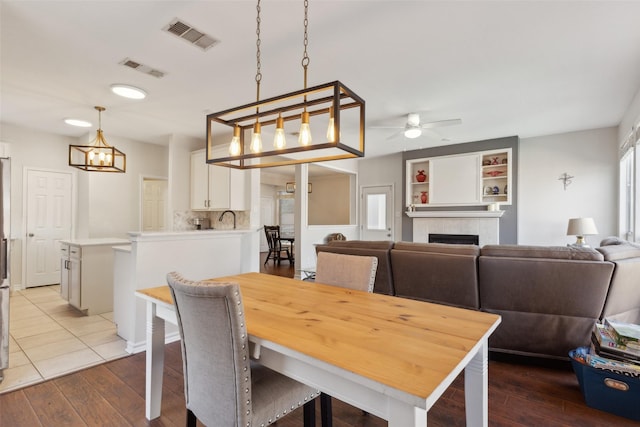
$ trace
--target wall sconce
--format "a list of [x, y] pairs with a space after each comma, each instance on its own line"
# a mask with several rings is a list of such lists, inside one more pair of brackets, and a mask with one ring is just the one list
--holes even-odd
[[[285, 191], [288, 193], [295, 193], [296, 187], [296, 186], [295, 182], [287, 182], [285, 186]], [[312, 183], [308, 183], [308, 193], [312, 193]]]

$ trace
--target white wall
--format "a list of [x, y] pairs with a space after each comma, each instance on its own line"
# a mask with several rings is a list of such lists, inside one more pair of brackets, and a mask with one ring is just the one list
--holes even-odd
[[[521, 139], [519, 165], [519, 193], [518, 243], [537, 245], [562, 245], [575, 242], [575, 237], [565, 235], [568, 219], [574, 217], [593, 217], [600, 235], [587, 237], [590, 246], [598, 246], [602, 238], [617, 234], [618, 186], [617, 128], [608, 128], [531, 138]], [[562, 182], [558, 178], [565, 172], [574, 177], [565, 191]]]

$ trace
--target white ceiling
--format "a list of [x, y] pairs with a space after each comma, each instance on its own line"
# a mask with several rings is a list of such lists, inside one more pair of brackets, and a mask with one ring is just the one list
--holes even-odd
[[[594, 1], [350, 1], [310, 0], [309, 23], [309, 86], [338, 79], [366, 100], [366, 155], [371, 156], [438, 145], [463, 142], [514, 135], [529, 137], [617, 125], [640, 87], [640, 1]], [[98, 125], [94, 104], [108, 107], [101, 120], [106, 137], [118, 135], [146, 142], [166, 143], [170, 134], [187, 135], [204, 139], [206, 114], [255, 101], [256, 43], [256, 2], [243, 1], [1, 1], [1, 121], [63, 135], [82, 136], [88, 131], [63, 124], [64, 117], [84, 118]], [[263, 0], [261, 25], [262, 99], [303, 88], [302, 57], [303, 1]], [[400, 136], [389, 140], [392, 130], [372, 129], [368, 126], [405, 122], [405, 113], [423, 111], [426, 121], [461, 118], [461, 125], [440, 128], [434, 133], [411, 141]], [[175, 17], [221, 41], [205, 52], [161, 30]], [[128, 83], [147, 90], [148, 99], [136, 102], [117, 97], [108, 90], [112, 83]], [[119, 65], [127, 57], [167, 73], [161, 80]]]

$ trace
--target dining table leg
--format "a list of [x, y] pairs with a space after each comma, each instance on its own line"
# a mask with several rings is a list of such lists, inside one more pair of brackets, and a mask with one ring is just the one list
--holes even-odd
[[470, 427], [488, 427], [488, 339], [485, 339], [480, 342], [480, 347], [477, 352], [472, 358], [466, 367], [464, 373], [465, 387], [466, 425]]
[[164, 359], [165, 320], [156, 316], [156, 304], [147, 300], [146, 327], [146, 377], [145, 400], [145, 415], [148, 420], [154, 419], [160, 416], [161, 412], [161, 406], [163, 379]]

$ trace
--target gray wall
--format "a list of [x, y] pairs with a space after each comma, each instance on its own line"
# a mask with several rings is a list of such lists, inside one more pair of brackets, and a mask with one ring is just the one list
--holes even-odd
[[[519, 136], [501, 138], [460, 144], [440, 146], [426, 149], [410, 151], [403, 153], [402, 162], [402, 177], [406, 176], [406, 160], [451, 155], [490, 150], [508, 148], [512, 148], [512, 181], [510, 189], [512, 205], [501, 205], [501, 209], [505, 211], [500, 220], [500, 243], [507, 244], [516, 244], [518, 240], [517, 216], [518, 212], [518, 175], [519, 153]], [[402, 241], [413, 241], [413, 226], [412, 219], [402, 214]], [[405, 200], [406, 194], [406, 181], [402, 180], [402, 207], [410, 204]], [[478, 210], [480, 206], [456, 206], [454, 210]], [[440, 207], [438, 208], [418, 208], [425, 211], [453, 210], [449, 207]], [[487, 209], [482, 204], [481, 209]]]

